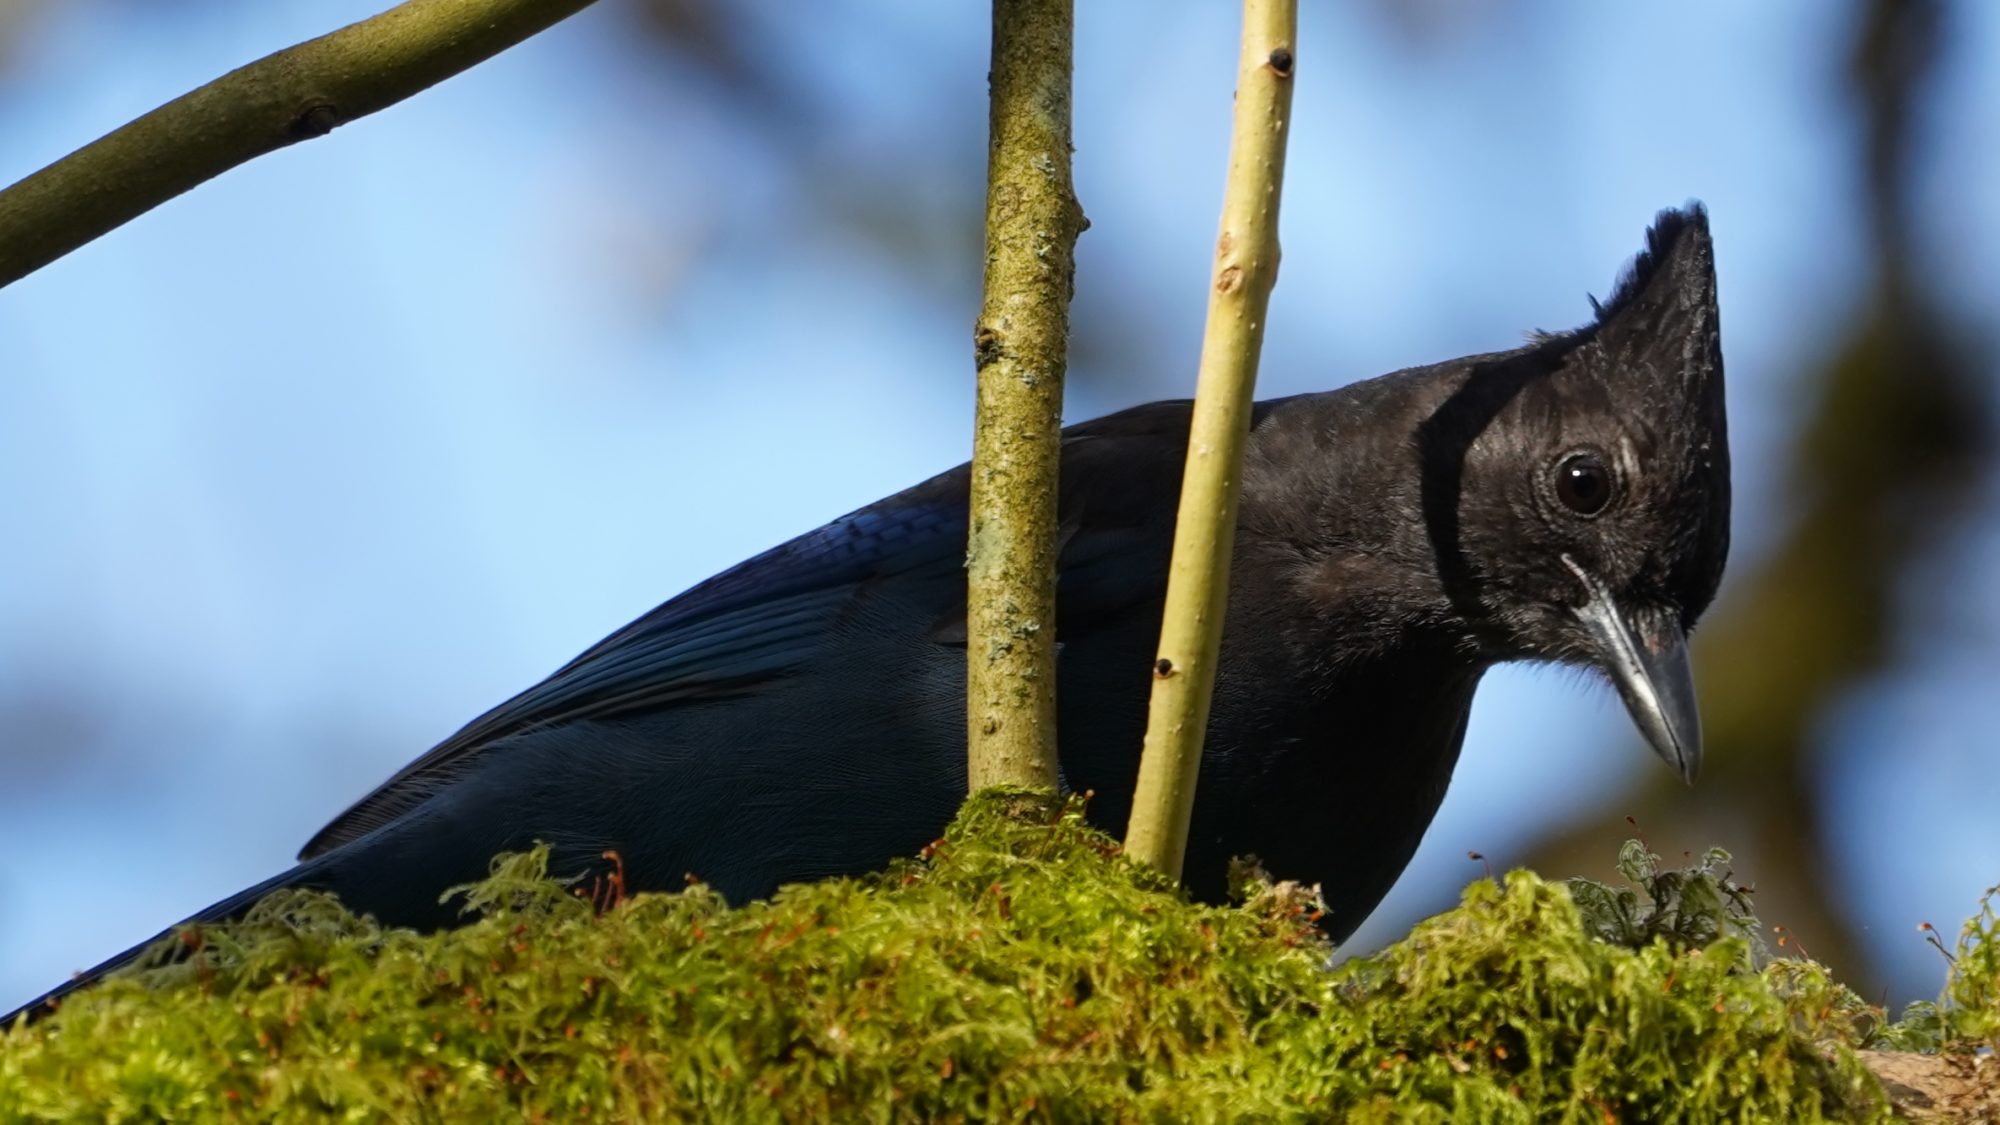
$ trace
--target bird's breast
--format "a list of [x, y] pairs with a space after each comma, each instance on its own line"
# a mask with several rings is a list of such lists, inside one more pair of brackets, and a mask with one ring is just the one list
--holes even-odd
[[1191, 886], [1202, 895], [1220, 894], [1232, 854], [1255, 853], [1275, 877], [1321, 884], [1336, 936], [1345, 936], [1375, 907], [1412, 856], [1442, 800], [1457, 760], [1480, 671], [1434, 654], [1428, 658], [1366, 662], [1324, 679], [1311, 694], [1272, 689], [1271, 682], [1235, 683], [1218, 692], [1197, 798], [1194, 833], [1206, 842], [1198, 857], [1192, 847], [1187, 873]]

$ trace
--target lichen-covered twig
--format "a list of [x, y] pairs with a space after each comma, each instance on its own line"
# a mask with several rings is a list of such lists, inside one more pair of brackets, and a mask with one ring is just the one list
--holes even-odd
[[189, 189], [257, 156], [324, 134], [338, 126], [384, 108], [480, 62], [588, 6], [592, 0], [411, 0], [378, 15], [259, 59], [150, 112], [0, 192], [0, 286], [4, 286]]
[[1073, 0], [994, 0], [984, 300], [975, 331], [977, 409], [971, 483], [967, 621], [969, 777], [972, 790], [1002, 784], [1052, 790], [1057, 785], [1054, 630], [1057, 487], [1062, 403], [1075, 242], [1086, 223], [1074, 195], [1070, 167]]
[[1126, 847], [1132, 856], [1172, 875], [1181, 870], [1224, 618], [1242, 459], [1270, 291], [1278, 269], [1277, 222], [1295, 62], [1296, 0], [1246, 0], [1229, 169], [1200, 363], [1195, 404], [1144, 748]]

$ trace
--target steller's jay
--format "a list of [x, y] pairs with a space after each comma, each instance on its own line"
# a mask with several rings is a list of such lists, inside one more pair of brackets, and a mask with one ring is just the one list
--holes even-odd
[[[1660, 214], [1642, 251], [1588, 325], [1515, 348], [1392, 373], [1342, 389], [1258, 403], [1247, 448], [1226, 629], [1184, 871], [1193, 894], [1219, 898], [1231, 856], [1254, 854], [1277, 876], [1321, 884], [1336, 940], [1357, 927], [1403, 870], [1443, 798], [1482, 672], [1503, 660], [1543, 660], [1590, 666], [1608, 674], [1653, 750], [1691, 781], [1702, 754], [1685, 635], [1716, 592], [1728, 545], [1729, 473], [1715, 280], [1706, 214], [1698, 204]], [[678, 889], [691, 872], [735, 900], [768, 894], [782, 883], [870, 871], [933, 840], [964, 797], [966, 468], [957, 468], [751, 559], [658, 607], [433, 748], [319, 832], [292, 869], [194, 915], [194, 922], [231, 917], [276, 887], [320, 887], [387, 924], [437, 928], [454, 921], [441, 891], [483, 877], [494, 854], [549, 842], [554, 874], [593, 872], [614, 849], [631, 890]], [[1141, 406], [1064, 430], [1057, 624], [1060, 752], [1066, 787], [1096, 792], [1088, 815], [1114, 833], [1127, 821], [1143, 730], [1191, 407], [1179, 400]], [[131, 959], [135, 948], [29, 1008]]]

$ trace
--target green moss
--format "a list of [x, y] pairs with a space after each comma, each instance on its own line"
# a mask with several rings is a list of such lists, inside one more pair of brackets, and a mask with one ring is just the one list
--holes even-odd
[[[0, 1036], [0, 1120], [210, 1118], [460, 1120], [652, 1116], [758, 1120], [1306, 1120], [1342, 1114], [1358, 1120], [1878, 1120], [1879, 1091], [1849, 1050], [1863, 1038], [1852, 997], [1810, 962], [1782, 961], [1752, 972], [1741, 934], [1696, 943], [1656, 932], [1627, 944], [1603, 940], [1567, 888], [1522, 872], [1471, 886], [1459, 908], [1419, 925], [1400, 945], [1329, 971], [1309, 892], [1268, 884], [1236, 909], [1190, 905], [1066, 809], [1015, 796], [978, 798], [929, 854], [876, 878], [787, 888], [772, 901], [731, 909], [705, 889], [632, 898], [605, 912], [542, 875], [542, 855], [511, 857], [468, 895], [481, 920], [444, 935], [384, 931], [309, 893], [274, 895], [243, 923], [205, 929], [191, 958], [122, 975], [72, 998], [54, 1018]], [[1990, 909], [1981, 938], [1962, 949], [1956, 1009], [2000, 1013]]]
[[1681, 869], [1670, 868], [1640, 840], [1629, 840], [1622, 846], [1617, 867], [1630, 885], [1616, 888], [1585, 878], [1571, 878], [1566, 882], [1589, 930], [1602, 940], [1638, 950], [1659, 940], [1678, 952], [1707, 947], [1725, 936], [1742, 937], [1743, 967], [1752, 968], [1763, 951], [1758, 934], [1758, 924], [1750, 906], [1750, 889], [1734, 880], [1730, 852], [1711, 847], [1697, 864]]
[[1878, 1044], [1892, 1049], [1934, 1051], [1955, 1049], [2000, 1052], [2000, 914], [1996, 914], [1995, 900], [2000, 897], [2000, 885], [1986, 890], [1977, 913], [1964, 924], [1954, 950], [1947, 950], [1928, 922], [1922, 928], [1949, 964], [1946, 985], [1938, 1002], [1922, 1001], [1910, 1005], [1899, 1022], [1882, 1030]]
[[1988, 887], [1977, 914], [1963, 926], [1954, 957], [1944, 1004], [1951, 1022], [1944, 1039], [1980, 1042], [2000, 1054], [2000, 915], [1996, 915], [1995, 898], [2000, 896], [2000, 886]]

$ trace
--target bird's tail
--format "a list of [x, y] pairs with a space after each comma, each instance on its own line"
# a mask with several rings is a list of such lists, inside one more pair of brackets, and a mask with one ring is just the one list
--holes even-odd
[[64, 997], [134, 962], [159, 943], [182, 933], [189, 927], [239, 918], [268, 893], [280, 889], [313, 885], [324, 863], [313, 861], [299, 864], [286, 871], [234, 894], [209, 906], [150, 938], [109, 958], [90, 969], [77, 973], [68, 981], [0, 1018], [0, 1035], [24, 1017], [31, 1022], [55, 1011]]

